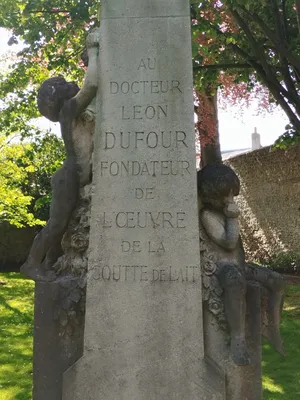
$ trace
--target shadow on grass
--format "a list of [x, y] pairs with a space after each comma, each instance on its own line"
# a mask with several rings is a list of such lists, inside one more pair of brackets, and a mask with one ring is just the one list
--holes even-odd
[[0, 286], [0, 386], [0, 400], [29, 400], [33, 397], [31, 395], [32, 381], [32, 347], [33, 325], [33, 302], [34, 286], [33, 282], [20, 278], [20, 275], [15, 273], [10, 273], [6, 274], [0, 274], [0, 280], [7, 284]]
[[[33, 306], [34, 284], [30, 281], [21, 279], [19, 274], [12, 273], [8, 274], [0, 274], [0, 281], [6, 281], [5, 285], [0, 285], [0, 400], [30, 400], [32, 383], [32, 346], [33, 324]], [[281, 329], [286, 351], [286, 357], [282, 357], [272, 349], [268, 343], [264, 341], [263, 352], [263, 368], [264, 400], [293, 400], [300, 399], [300, 286], [289, 286], [286, 296]]]
[[289, 286], [287, 289], [282, 320], [281, 331], [284, 342], [286, 356], [282, 357], [274, 351], [268, 343], [264, 341], [263, 352], [263, 370], [264, 400], [291, 400], [300, 399], [300, 310], [300, 286]]

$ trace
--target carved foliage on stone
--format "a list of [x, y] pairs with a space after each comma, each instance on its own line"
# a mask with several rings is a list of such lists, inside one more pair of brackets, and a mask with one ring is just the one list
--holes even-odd
[[214, 254], [210, 253], [207, 245], [205, 241], [204, 236], [200, 228], [200, 254], [201, 258], [202, 278], [202, 282], [203, 298], [204, 304], [212, 315], [216, 318], [216, 329], [220, 328], [226, 330], [227, 326], [224, 310], [224, 306], [222, 296], [223, 290], [220, 285], [217, 276], [217, 265], [214, 258]]
[[62, 246], [64, 254], [57, 262], [54, 267], [58, 276], [62, 276], [68, 274], [75, 276], [85, 275], [87, 270], [87, 259], [88, 261], [87, 253], [89, 242], [89, 235], [90, 223], [89, 225], [90, 214], [91, 184], [81, 189], [78, 205], [74, 211], [67, 230], [62, 241]]
[[85, 301], [86, 287], [86, 277], [88, 262], [88, 258], [87, 254], [89, 242], [89, 234], [90, 224], [89, 224], [91, 192], [91, 185], [88, 185], [81, 189], [78, 205], [74, 211], [67, 230], [64, 236], [62, 243], [64, 254], [58, 260], [54, 266], [57, 276], [57, 280], [61, 286], [59, 299], [56, 299], [56, 304], [54, 318], [60, 322], [62, 335], [70, 335], [74, 334], [84, 326]]
[[61, 328], [61, 336], [69, 335], [70, 336], [76, 333], [80, 328], [82, 324], [83, 320], [84, 312], [82, 312], [82, 307], [85, 294], [85, 286], [83, 286], [82, 278], [75, 278], [71, 276], [66, 276], [57, 281], [60, 285], [59, 296], [55, 299], [54, 316], [53, 314], [54, 319], [59, 321]]

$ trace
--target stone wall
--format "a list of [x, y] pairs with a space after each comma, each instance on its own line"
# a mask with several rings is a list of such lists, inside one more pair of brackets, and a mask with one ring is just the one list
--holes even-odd
[[36, 228], [17, 228], [6, 223], [0, 223], [0, 272], [9, 271], [18, 271], [21, 265], [26, 259], [34, 237], [36, 233]]
[[296, 145], [284, 150], [279, 149], [273, 150], [270, 146], [226, 160], [225, 164], [231, 166], [239, 176], [241, 183], [241, 193], [237, 200], [241, 210], [241, 226], [243, 239], [247, 256], [253, 260], [260, 260], [265, 259], [272, 255], [286, 251], [300, 252], [300, 145]]

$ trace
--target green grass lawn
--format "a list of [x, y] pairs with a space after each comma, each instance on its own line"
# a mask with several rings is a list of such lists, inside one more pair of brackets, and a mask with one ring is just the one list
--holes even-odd
[[281, 330], [284, 342], [286, 357], [282, 357], [271, 348], [266, 341], [263, 348], [263, 374], [264, 396], [264, 400], [295, 400], [300, 399], [300, 286], [289, 286], [287, 290], [285, 301]]
[[19, 274], [13, 273], [7, 274], [0, 274], [0, 281], [6, 281], [5, 285], [0, 285], [0, 400], [31, 400], [32, 373], [32, 347], [33, 325], [33, 306], [34, 284], [32, 281], [21, 279]]
[[[32, 363], [33, 303], [33, 295], [34, 283], [28, 280], [21, 279], [19, 274], [11, 273], [9, 274], [0, 274], [0, 281], [6, 281], [5, 285], [0, 285], [0, 400], [31, 400], [32, 373]], [[300, 399], [300, 286], [288, 286], [282, 325], [282, 332], [287, 357], [283, 358], [278, 354], [265, 342], [263, 350], [263, 370], [264, 400], [293, 400]]]

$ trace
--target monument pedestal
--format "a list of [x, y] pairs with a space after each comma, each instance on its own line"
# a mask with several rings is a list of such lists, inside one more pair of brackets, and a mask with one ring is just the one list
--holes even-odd
[[[94, 141], [91, 219], [87, 209], [91, 192], [86, 192], [87, 203], [74, 212], [65, 240], [69, 242], [64, 255], [54, 267], [59, 279], [52, 283], [36, 283], [35, 297], [34, 368], [33, 400], [258, 400], [262, 399], [261, 370], [261, 301], [260, 286], [248, 284], [246, 298], [247, 341], [251, 362], [250, 366], [245, 341], [245, 306], [244, 255], [242, 247], [232, 248], [239, 242], [238, 213], [231, 198], [233, 192], [239, 191], [238, 177], [226, 196], [221, 186], [219, 198], [206, 196], [207, 210], [200, 207], [200, 199], [204, 192], [199, 186], [198, 198], [196, 180], [190, 4], [190, 0], [101, 0], [101, 28], [91, 33], [93, 45], [100, 34], [96, 124]], [[234, 358], [237, 365], [231, 360], [229, 339], [220, 326], [226, 323], [223, 307], [224, 294], [234, 287], [235, 298], [238, 311], [232, 307], [232, 316], [238, 317], [239, 329], [227, 317], [238, 351], [243, 355]], [[260, 269], [260, 274], [254, 273], [254, 279], [269, 290], [269, 296], [279, 311], [280, 289]], [[207, 239], [214, 249], [206, 256], [205, 241], [199, 231], [199, 217], [211, 234]], [[279, 330], [279, 315], [270, 321]], [[200, 238], [202, 242], [203, 267], [200, 267]], [[215, 174], [216, 182], [222, 183], [226, 180]], [[203, 311], [203, 302], [208, 303], [208, 309]], [[218, 264], [213, 255], [220, 255]], [[211, 174], [206, 183], [211, 186]]]
[[[207, 386], [207, 399], [252, 400], [262, 399], [261, 368], [261, 348], [260, 287], [256, 285], [248, 285], [247, 294], [247, 339], [251, 360], [251, 366], [239, 367], [231, 361], [226, 335], [212, 324], [212, 315], [204, 310], [205, 353], [207, 358], [201, 358], [195, 351], [191, 351], [185, 355], [186, 361], [186, 370], [182, 372], [183, 378], [188, 377], [197, 385]], [[70, 367], [83, 355], [83, 328], [74, 335], [62, 337], [62, 328], [61, 323], [57, 317], [57, 307], [65, 289], [58, 283], [36, 283], [35, 294], [35, 312], [33, 388], [33, 400], [62, 400], [63, 376], [64, 372]], [[99, 352], [93, 356], [94, 361], [89, 360], [83, 366], [86, 381], [93, 387], [93, 382], [98, 379], [93, 371], [99, 361], [105, 362], [103, 355]], [[69, 381], [69, 386], [68, 398], [75, 399], [79, 388], [74, 384], [77, 369], [76, 365], [69, 370], [65, 379]], [[88, 400], [88, 384], [84, 389], [84, 398]], [[157, 382], [158, 395], [162, 395], [161, 383]], [[215, 393], [222, 393], [226, 393], [226, 397], [215, 397]], [[128, 369], [129, 375], [133, 376], [134, 366]], [[141, 399], [149, 399], [146, 392]], [[115, 382], [119, 379], [115, 376]]]
[[63, 325], [59, 314], [63, 311], [61, 299], [65, 297], [66, 289], [62, 286], [60, 282], [46, 283], [36, 282], [35, 287], [34, 322], [34, 347], [33, 370], [33, 400], [62, 400], [62, 395], [63, 373], [82, 355], [83, 349], [83, 322], [77, 326], [76, 332], [67, 332], [66, 325]]
[[173, 0], [169, 2], [158, 0], [102, 0], [101, 11], [96, 131], [94, 138], [93, 185], [84, 342], [83, 357], [65, 373], [63, 400], [147, 400], [151, 399], [206, 400], [222, 400], [224, 396], [224, 378], [214, 366], [204, 362], [202, 299], [196, 178], [190, 5], [189, 0]]
[[250, 366], [239, 366], [235, 365], [231, 358], [229, 342], [229, 336], [223, 331], [218, 329], [213, 316], [209, 311], [204, 309], [204, 333], [205, 353], [209, 358], [213, 359], [226, 376], [226, 394], [225, 399], [232, 400], [258, 400], [262, 399], [261, 360], [261, 334], [262, 330], [261, 323], [261, 289], [259, 285], [250, 283], [247, 286], [246, 303], [247, 301], [246, 322], [247, 343], [251, 362]]

